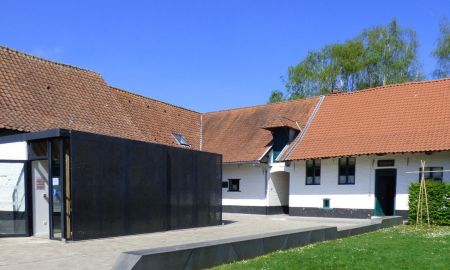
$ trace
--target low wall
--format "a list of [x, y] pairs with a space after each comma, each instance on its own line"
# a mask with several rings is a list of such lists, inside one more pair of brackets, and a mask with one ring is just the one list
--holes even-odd
[[401, 224], [402, 224], [402, 217], [389, 217], [374, 220], [372, 224], [356, 226], [337, 231], [337, 227], [329, 227], [325, 226], [293, 230], [289, 230], [272, 233], [203, 242], [142, 250], [125, 252], [120, 255], [116, 261], [113, 269], [122, 270], [131, 269], [135, 270], [152, 269], [200, 269], [209, 268], [218, 265], [240, 260], [249, 259], [279, 250], [283, 250], [307, 245], [312, 243], [335, 239], [359, 234]]

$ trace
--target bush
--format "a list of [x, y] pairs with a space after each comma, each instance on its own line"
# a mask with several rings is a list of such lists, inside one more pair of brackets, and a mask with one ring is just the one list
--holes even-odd
[[[450, 225], [450, 183], [444, 183], [432, 180], [426, 180], [426, 185], [428, 196], [428, 200], [430, 219], [431, 224], [436, 225]], [[420, 188], [420, 183], [412, 183], [409, 188], [409, 202], [408, 221], [411, 225], [416, 223], [416, 217], [418, 200], [418, 196]], [[426, 207], [425, 198], [422, 201], [423, 210], [422, 215], [424, 225], [427, 223]]]

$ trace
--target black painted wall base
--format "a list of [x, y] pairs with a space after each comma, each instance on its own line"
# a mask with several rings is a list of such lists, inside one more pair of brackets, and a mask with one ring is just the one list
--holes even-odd
[[293, 216], [301, 216], [320, 217], [324, 217], [347, 218], [357, 218], [361, 219], [370, 218], [373, 214], [373, 210], [367, 209], [355, 209], [337, 208], [333, 208], [325, 209], [327, 208], [294, 207], [290, 207], [289, 214]]
[[234, 213], [253, 214], [268, 215], [283, 214], [287, 214], [289, 210], [289, 206], [271, 206], [267, 207], [261, 206], [241, 206], [223, 205], [222, 208], [222, 212], [229, 213]]
[[395, 210], [395, 214], [396, 216], [400, 216], [405, 220], [409, 219], [408, 218], [408, 210]]
[[[296, 216], [322, 217], [343, 218], [352, 218], [365, 219], [370, 218], [374, 215], [374, 210], [368, 209], [359, 209], [337, 208], [323, 208], [301, 207], [289, 207], [289, 215]], [[408, 215], [408, 210], [396, 210], [395, 213], [396, 216], [401, 216], [406, 220]]]

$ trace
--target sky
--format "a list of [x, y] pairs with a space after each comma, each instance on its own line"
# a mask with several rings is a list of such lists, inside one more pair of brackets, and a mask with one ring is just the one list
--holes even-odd
[[424, 72], [429, 78], [435, 66], [435, 61], [431, 54], [437, 43], [440, 19], [445, 16], [450, 19], [450, 0], [368, 1], [316, 1], [252, 0], [126, 1], [60, 1], [2, 0], [0, 16], [0, 45], [5, 46], [51, 60], [81, 67], [100, 73], [108, 84], [139, 94], [201, 112], [206, 112], [267, 103], [270, 92], [275, 89], [284, 90], [282, 77], [286, 77], [288, 67], [297, 64], [312, 50], [317, 50], [327, 44], [342, 42], [354, 37], [365, 28], [388, 23], [395, 17], [401, 26], [416, 29], [419, 41], [418, 57]]

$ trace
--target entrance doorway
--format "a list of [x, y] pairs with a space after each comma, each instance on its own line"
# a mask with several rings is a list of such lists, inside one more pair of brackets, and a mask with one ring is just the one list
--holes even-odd
[[65, 166], [67, 155], [63, 140], [51, 140], [47, 141], [34, 141], [30, 143], [32, 161], [31, 162], [32, 206], [34, 235], [45, 237], [52, 239], [66, 239], [67, 232], [63, 232], [65, 223], [69, 218], [64, 215], [65, 202], [64, 200], [66, 191], [70, 191], [69, 187], [64, 186], [64, 177], [66, 170]]
[[289, 213], [289, 172], [280, 171], [271, 173], [271, 179], [269, 187], [269, 207], [281, 207], [282, 213], [287, 214]]
[[38, 236], [49, 237], [49, 187], [48, 160], [36, 160], [31, 162], [32, 193], [33, 199], [33, 221], [34, 235]]
[[375, 216], [390, 216], [394, 215], [395, 209], [396, 181], [396, 177], [397, 173], [396, 169], [377, 169], [375, 175]]

